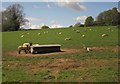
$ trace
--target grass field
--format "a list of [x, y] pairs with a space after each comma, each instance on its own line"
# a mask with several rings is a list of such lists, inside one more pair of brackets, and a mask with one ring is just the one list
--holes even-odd
[[[2, 35], [2, 48], [3, 56], [2, 58], [3, 62], [3, 66], [2, 81], [5, 82], [118, 82], [118, 45], [118, 30], [119, 29], [114, 26], [105, 26], [101, 27], [93, 27], [73, 28], [69, 28], [53, 29], [33, 30], [23, 31], [7, 32], [3, 32]], [[27, 54], [27, 55], [23, 53], [20, 55], [17, 54], [17, 47], [23, 43], [26, 42], [31, 42], [35, 44], [60, 44], [63, 46], [61, 47], [64, 52], [49, 53], [45, 54], [31, 55]], [[88, 47], [90, 47], [94, 48], [94, 50], [87, 53], [83, 48], [83, 44]], [[73, 29], [79, 30], [80, 32], [81, 33], [76, 33]], [[104, 37], [100, 36], [103, 34], [108, 34], [108, 36]], [[70, 36], [71, 40], [64, 40], [65, 38], [69, 38]], [[21, 37], [22, 33], [24, 33], [24, 37], [22, 39]], [[85, 37], [83, 38], [81, 37], [84, 33]], [[60, 32], [62, 33], [60, 34], [56, 34]], [[48, 32], [47, 31], [49, 32], [44, 34], [44, 32]], [[40, 33], [40, 35], [37, 34]]]

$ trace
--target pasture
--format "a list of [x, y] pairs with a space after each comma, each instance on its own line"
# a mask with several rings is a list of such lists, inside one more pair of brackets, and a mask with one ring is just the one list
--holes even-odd
[[[117, 26], [102, 26], [100, 27], [91, 27], [71, 28], [50, 29], [34, 30], [23, 31], [7, 32], [3, 32], [2, 35], [2, 55], [3, 53], [2, 60], [2, 81], [5, 82], [118, 82], [118, 48], [119, 50], [118, 41], [118, 28], [115, 27]], [[17, 53], [17, 47], [23, 43], [25, 43], [26, 42], [31, 42], [34, 44], [59, 44], [62, 46], [61, 49], [64, 52], [60, 52], [41, 54], [36, 54], [38, 55], [30, 54], [25, 54], [23, 53], [19, 55]], [[85, 49], [84, 50], [84, 45], [87, 47], [95, 48], [91, 51], [87, 53]], [[109, 36], [102, 37], [102, 34], [106, 34]], [[65, 40], [65, 38], [70, 38], [70, 40]], [[80, 31], [78, 32], [75, 31]]]

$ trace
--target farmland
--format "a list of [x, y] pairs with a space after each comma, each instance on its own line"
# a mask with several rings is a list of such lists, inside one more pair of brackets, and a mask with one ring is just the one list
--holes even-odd
[[[8, 32], [3, 32], [2, 35], [2, 52], [3, 56], [2, 57], [3, 63], [2, 81], [5, 82], [118, 82], [118, 47], [119, 49], [118, 42], [118, 28], [115, 26], [100, 26], [98, 27], [91, 27], [71, 28], [47, 29], [37, 30], [20, 31]], [[34, 44], [60, 44], [62, 52], [51, 53], [41, 54], [33, 55], [35, 54], [25, 54], [23, 53], [20, 55], [17, 54], [17, 47], [26, 42], [31, 42]], [[94, 50], [87, 53], [83, 48], [83, 45], [94, 48]], [[102, 34], [106, 34], [109, 36], [103, 37], [102, 38]], [[65, 38], [71, 38], [71, 40], [65, 40]], [[81, 31], [78, 33], [73, 29]], [[22, 34], [24, 34], [24, 37], [21, 37]], [[80, 36], [85, 35], [85, 38]], [[40, 33], [40, 35], [37, 34]]]

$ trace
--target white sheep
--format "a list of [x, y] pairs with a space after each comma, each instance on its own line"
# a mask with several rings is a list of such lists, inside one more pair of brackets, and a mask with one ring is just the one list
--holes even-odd
[[25, 37], [23, 36], [25, 35], [21, 35], [21, 38]]
[[83, 48], [88, 52], [93, 51], [93, 49], [89, 47], [86, 47], [83, 43]]
[[76, 30], [76, 33], [80, 33], [80, 31], [78, 30]]
[[81, 37], [85, 37], [84, 33]]
[[102, 34], [102, 37], [109, 36], [106, 34]]
[[41, 33], [38, 33], [39, 36]]
[[65, 38], [65, 40], [71, 40], [70, 36], [69, 38]]
[[32, 45], [32, 43], [23, 43], [23, 45], [21, 46], [26, 47], [27, 46], [29, 53], [30, 51], [30, 49]]
[[58, 34], [62, 34], [60, 31]]
[[108, 30], [111, 30], [111, 28], [108, 28]]
[[27, 46], [20, 45], [22, 46], [18, 46], [18, 54], [22, 53], [20, 52], [23, 51], [27, 54], [29, 50]]

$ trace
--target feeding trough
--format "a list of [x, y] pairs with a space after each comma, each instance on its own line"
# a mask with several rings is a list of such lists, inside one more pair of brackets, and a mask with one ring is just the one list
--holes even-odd
[[57, 44], [52, 44], [50, 45], [32, 45], [31, 48], [31, 53], [34, 54], [41, 53], [45, 53], [56, 52], [60, 52], [61, 50], [60, 49], [61, 45]]

